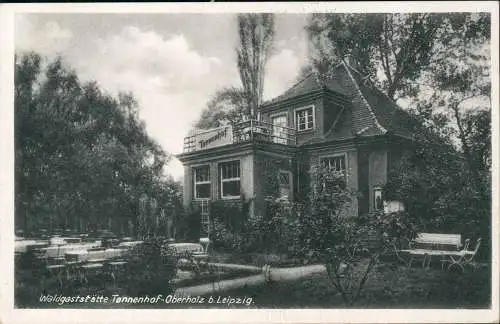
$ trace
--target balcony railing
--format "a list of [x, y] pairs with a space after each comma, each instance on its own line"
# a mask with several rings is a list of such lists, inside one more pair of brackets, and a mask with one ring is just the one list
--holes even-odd
[[253, 120], [249, 120], [232, 126], [230, 125], [204, 131], [199, 131], [185, 138], [183, 152], [185, 153], [203, 150], [215, 147], [238, 143], [256, 141], [274, 143], [284, 145], [296, 145], [295, 129], [283, 126], [277, 125], [262, 121]]

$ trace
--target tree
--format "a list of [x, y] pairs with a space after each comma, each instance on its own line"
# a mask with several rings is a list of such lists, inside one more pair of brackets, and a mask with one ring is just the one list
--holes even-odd
[[258, 14], [253, 13], [249, 14], [238, 14], [239, 47], [237, 49], [237, 61], [239, 73], [248, 102], [249, 115], [254, 117], [256, 112], [262, 101], [265, 70], [265, 66], [271, 52], [275, 30], [274, 23], [274, 15], [266, 13]]
[[199, 120], [195, 125], [196, 128], [207, 129], [227, 124], [235, 124], [249, 118], [255, 118], [257, 110], [262, 102], [265, 71], [265, 67], [272, 50], [275, 29], [274, 14], [239, 14], [237, 18], [238, 22], [239, 44], [236, 49], [237, 57], [237, 65], [242, 86], [241, 88], [235, 87], [224, 88], [216, 92], [208, 103]]
[[[62, 228], [82, 231], [112, 227], [117, 231], [124, 231], [129, 222], [136, 223], [140, 197], [144, 194], [159, 201], [165, 190], [158, 189], [170, 185], [171, 181], [163, 176], [163, 167], [170, 157], [146, 132], [144, 124], [138, 117], [138, 105], [131, 94], [120, 94], [117, 98], [105, 93], [93, 82], [82, 84], [73, 70], [66, 66], [61, 57], [49, 62], [34, 52], [16, 56], [15, 77], [15, 157], [16, 227], [26, 230], [41, 228], [55, 229]], [[161, 198], [165, 203], [164, 208], [170, 210], [165, 198]], [[172, 196], [173, 201], [179, 196]]]
[[491, 214], [491, 176], [490, 127], [491, 119], [490, 43], [491, 16], [486, 13], [414, 13], [410, 14], [317, 14], [312, 16], [307, 28], [310, 40], [313, 69], [321, 74], [328, 74], [330, 67], [344, 59], [366, 76], [368, 82], [382, 89], [388, 97], [395, 99], [405, 97], [410, 103], [410, 111], [423, 127], [414, 130], [415, 147], [402, 158], [391, 174], [386, 191], [388, 195], [394, 194], [406, 204], [409, 213], [420, 217], [422, 221], [420, 226], [437, 230], [448, 230], [488, 237]]
[[230, 124], [234, 125], [243, 121], [248, 116], [247, 107], [247, 100], [244, 91], [234, 87], [226, 88], [216, 92], [208, 103], [206, 108], [202, 111], [201, 117], [195, 125], [196, 128], [201, 129], [208, 129]]
[[347, 60], [357, 69], [364, 74], [374, 83], [380, 86], [391, 99], [408, 96], [415, 96], [418, 90], [418, 82], [431, 65], [439, 64], [456, 44], [457, 39], [461, 37], [465, 29], [467, 37], [482, 40], [489, 37], [489, 14], [461, 13], [451, 14], [429, 13], [419, 13], [397, 14], [314, 14], [310, 20], [307, 29], [311, 45], [311, 54], [314, 67], [321, 73], [327, 73], [330, 66], [341, 60]]
[[[487, 14], [464, 15], [455, 14], [450, 17], [453, 32], [443, 36], [442, 43], [448, 45], [436, 56], [436, 60], [429, 67], [428, 80], [430, 86], [425, 89], [425, 95], [415, 99], [416, 114], [423, 115], [430, 128], [442, 133], [442, 129], [448, 129], [449, 137], [453, 139], [462, 164], [461, 171], [451, 176], [454, 184], [462, 184], [463, 188], [455, 187], [458, 194], [456, 198], [457, 212], [466, 224], [470, 224], [466, 231], [488, 238], [491, 213], [491, 130], [491, 110], [490, 47], [489, 42], [490, 34], [490, 18]], [[446, 173], [447, 165], [441, 164], [442, 171]]]

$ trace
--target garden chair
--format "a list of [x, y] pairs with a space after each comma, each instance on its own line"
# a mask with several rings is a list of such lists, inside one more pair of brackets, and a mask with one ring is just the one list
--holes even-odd
[[[49, 278], [55, 278], [57, 281], [60, 290], [61, 289], [62, 289], [64, 285], [64, 277], [66, 273], [66, 266], [62, 264], [57, 264], [55, 265], [49, 265], [45, 267], [46, 271], [46, 276], [47, 274]], [[41, 280], [46, 279], [45, 277]]]
[[93, 277], [97, 277], [101, 275], [102, 275], [103, 270], [104, 266], [102, 263], [89, 263], [82, 265], [80, 268], [80, 283], [88, 285], [89, 283], [89, 278]]
[[431, 250], [423, 249], [415, 249], [409, 251], [410, 257], [408, 264], [408, 268], [411, 268], [412, 263], [415, 258], [422, 258], [422, 267], [425, 268], [429, 255], [430, 252], [432, 252]]
[[466, 265], [472, 265], [475, 256], [481, 244], [481, 238], [478, 238], [474, 250], [470, 251], [468, 249], [468, 240], [466, 240], [466, 245], [463, 250], [458, 252], [452, 253], [446, 253], [441, 254], [446, 257], [441, 260], [443, 270], [445, 263], [449, 263], [447, 270], [449, 270], [455, 265], [459, 267], [463, 273]]
[[125, 275], [126, 273], [126, 268], [127, 262], [125, 261], [112, 261], [107, 264], [107, 271], [112, 279], [113, 281], [113, 287], [117, 288], [116, 287], [116, 284], [117, 278]]

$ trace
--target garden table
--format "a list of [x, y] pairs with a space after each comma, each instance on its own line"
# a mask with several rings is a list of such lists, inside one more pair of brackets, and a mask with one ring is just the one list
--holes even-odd
[[84, 250], [97, 247], [98, 243], [100, 246], [100, 242], [93, 242], [95, 243], [79, 244], [71, 244], [55, 246], [50, 246], [39, 250], [43, 253], [46, 258], [51, 258], [64, 257], [66, 253], [67, 252], [77, 250]]
[[94, 262], [97, 260], [101, 261], [103, 260], [114, 259], [122, 256], [126, 251], [122, 249], [113, 249], [109, 248], [111, 249], [93, 251], [91, 250], [81, 250], [69, 251], [65, 253], [66, 261], [73, 261], [86, 262], [84, 261]]
[[134, 247], [143, 243], [143, 241], [125, 241], [127, 242], [122, 242], [118, 244], [118, 247], [125, 247], [130, 248]]
[[177, 254], [182, 254], [188, 252], [194, 253], [195, 252], [204, 252], [203, 246], [201, 244], [197, 243], [172, 243], [168, 245], [173, 248], [174, 248]]
[[37, 248], [45, 247], [49, 244], [46, 242], [34, 240], [18, 240], [20, 241], [15, 241], [15, 253], [22, 253], [26, 252], [30, 249]]
[[65, 253], [65, 257], [68, 262], [83, 262], [87, 260], [88, 258], [88, 254], [87, 250], [73, 250]]

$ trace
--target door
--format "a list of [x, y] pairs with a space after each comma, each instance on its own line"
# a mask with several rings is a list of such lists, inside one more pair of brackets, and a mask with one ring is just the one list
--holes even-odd
[[272, 134], [273, 142], [276, 143], [283, 144], [287, 144], [287, 138], [288, 140], [287, 133], [287, 116], [285, 115], [278, 115], [280, 116], [276, 116], [272, 117], [272, 121], [273, 129]]

